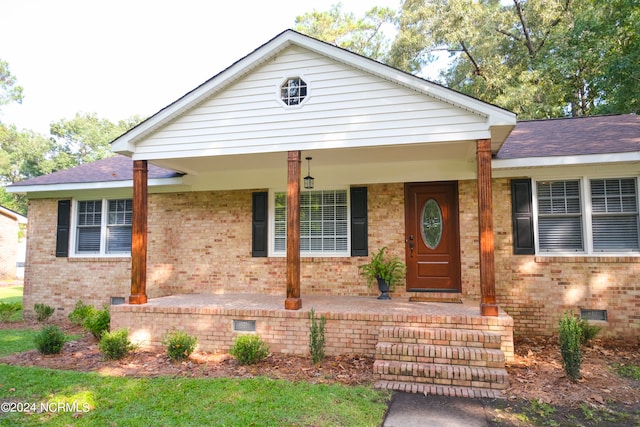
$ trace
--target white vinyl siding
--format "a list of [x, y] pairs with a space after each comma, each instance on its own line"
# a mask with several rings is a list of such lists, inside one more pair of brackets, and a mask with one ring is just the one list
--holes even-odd
[[102, 200], [76, 201], [76, 208], [77, 215], [75, 219], [76, 225], [74, 240], [75, 255], [128, 255], [131, 251], [132, 221], [132, 199]]
[[[473, 140], [486, 137], [488, 131], [486, 118], [371, 74], [297, 47], [289, 47], [273, 60], [254, 70], [251, 75], [239, 80], [137, 143], [136, 153], [147, 158], [188, 157], [204, 155], [238, 154], [306, 149], [315, 147], [332, 148]], [[292, 64], [305, 72], [303, 77], [310, 95], [301, 108], [287, 108], [280, 98], [280, 86], [285, 78], [290, 76]]]
[[539, 253], [575, 253], [598, 254], [640, 252], [640, 231], [638, 209], [638, 187], [636, 178], [609, 178], [605, 179], [583, 178], [581, 179], [537, 181], [535, 187], [537, 222], [537, 244]]
[[[308, 256], [349, 256], [349, 217], [348, 194], [347, 190], [314, 190], [312, 191], [302, 191], [300, 197], [300, 246], [301, 254]], [[286, 254], [287, 222], [286, 210], [287, 206], [286, 193], [277, 191], [274, 195], [274, 206], [273, 247], [276, 254]]]

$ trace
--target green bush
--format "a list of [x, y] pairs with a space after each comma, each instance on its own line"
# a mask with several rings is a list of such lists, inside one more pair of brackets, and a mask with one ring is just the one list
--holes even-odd
[[101, 339], [102, 335], [109, 330], [110, 326], [110, 314], [107, 306], [103, 310], [94, 310], [93, 314], [89, 315], [85, 320], [83, 324], [83, 327], [92, 333], [97, 339]]
[[48, 320], [53, 314], [55, 310], [54, 309], [54, 308], [48, 305], [39, 303], [34, 304], [34, 310], [36, 314], [36, 320], [39, 322], [44, 322]]
[[564, 369], [568, 376], [574, 381], [580, 378], [580, 370], [582, 362], [581, 339], [582, 341], [582, 329], [580, 326], [580, 321], [570, 313], [565, 313], [559, 322], [559, 342]]
[[80, 300], [76, 302], [74, 310], [68, 315], [68, 319], [73, 323], [79, 326], [83, 326], [86, 319], [94, 314], [96, 310], [92, 305], [86, 305]]
[[583, 345], [590, 346], [592, 341], [597, 335], [601, 331], [601, 327], [594, 325], [590, 324], [587, 320], [583, 319], [579, 319], [579, 326], [581, 330], [581, 342]]
[[17, 313], [22, 310], [22, 302], [16, 302], [10, 303], [0, 302], [0, 321], [4, 322], [8, 321]]
[[315, 315], [314, 309], [312, 308], [309, 313], [309, 319], [311, 320], [310, 333], [310, 341], [309, 343], [310, 353], [312, 357], [313, 363], [317, 365], [321, 363], [325, 355], [325, 330], [326, 318], [323, 316], [320, 317], [320, 321], [318, 322]]
[[104, 355], [108, 359], [114, 360], [123, 358], [136, 348], [128, 339], [128, 329], [120, 329], [113, 332], [104, 332], [98, 345], [99, 349]]
[[239, 335], [230, 349], [229, 353], [238, 360], [241, 365], [246, 365], [253, 364], [265, 358], [269, 353], [268, 346], [256, 335]]
[[167, 352], [171, 360], [176, 361], [180, 361], [188, 358], [195, 349], [197, 342], [197, 338], [189, 335], [183, 331], [175, 331], [168, 333], [161, 343], [167, 347]]
[[39, 333], [34, 338], [34, 342], [38, 351], [42, 354], [56, 354], [60, 353], [66, 340], [66, 335], [59, 328], [54, 325], [49, 325], [43, 327]]

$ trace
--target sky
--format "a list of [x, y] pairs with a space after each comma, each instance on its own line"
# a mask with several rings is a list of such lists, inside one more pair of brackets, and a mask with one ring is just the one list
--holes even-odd
[[[150, 116], [240, 59], [285, 30], [294, 26], [295, 17], [314, 10], [325, 11], [339, 0], [28, 0], [0, 0], [0, 59], [9, 63], [10, 70], [24, 89], [23, 104], [12, 103], [0, 109], [0, 122], [48, 135], [50, 123], [72, 118], [78, 113], [96, 113], [98, 117], [115, 121], [135, 115]], [[360, 16], [374, 5], [399, 8], [401, 0], [341, 0], [343, 10]]]

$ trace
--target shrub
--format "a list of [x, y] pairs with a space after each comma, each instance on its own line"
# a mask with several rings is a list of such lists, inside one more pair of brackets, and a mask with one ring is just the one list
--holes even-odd
[[317, 365], [321, 363], [325, 355], [324, 351], [325, 345], [325, 328], [326, 318], [323, 316], [320, 317], [320, 321], [318, 322], [315, 315], [314, 309], [312, 308], [309, 313], [309, 319], [311, 320], [310, 333], [310, 340], [309, 344], [310, 352], [312, 357], [313, 363]]
[[97, 311], [94, 307], [90, 305], [86, 305], [80, 300], [76, 302], [74, 310], [68, 315], [68, 319], [73, 323], [79, 326], [84, 326], [84, 322], [88, 317], [93, 315]]
[[34, 304], [34, 310], [36, 314], [36, 320], [39, 322], [44, 322], [50, 318], [53, 314], [54, 312], [54, 308], [48, 305], [39, 303]]
[[253, 364], [265, 358], [269, 352], [268, 346], [256, 335], [239, 335], [230, 349], [229, 353], [238, 360], [241, 365]]
[[564, 369], [568, 376], [574, 381], [580, 378], [580, 371], [582, 360], [581, 342], [582, 336], [582, 329], [580, 326], [580, 322], [576, 317], [569, 313], [565, 313], [559, 322], [559, 342]]
[[161, 343], [167, 347], [167, 352], [171, 360], [176, 361], [187, 359], [194, 350], [197, 343], [197, 338], [189, 335], [183, 331], [174, 331], [169, 333], [168, 333]]
[[579, 319], [579, 326], [581, 330], [581, 342], [583, 345], [590, 346], [592, 341], [597, 335], [601, 331], [601, 327], [594, 325], [590, 324], [587, 320], [583, 319]]
[[128, 339], [128, 329], [120, 329], [113, 332], [104, 332], [98, 346], [100, 351], [102, 352], [107, 359], [115, 360], [120, 359], [127, 355], [136, 348]]
[[103, 310], [94, 310], [93, 314], [89, 315], [85, 320], [83, 324], [83, 327], [92, 333], [97, 339], [101, 339], [102, 335], [109, 330], [110, 324], [110, 316], [109, 311], [107, 306]]
[[17, 313], [22, 310], [22, 303], [18, 302], [10, 303], [0, 302], [0, 321], [4, 322], [8, 321]]
[[39, 333], [34, 338], [34, 342], [38, 351], [42, 354], [56, 354], [60, 353], [66, 340], [65, 334], [55, 325], [49, 325], [43, 327]]

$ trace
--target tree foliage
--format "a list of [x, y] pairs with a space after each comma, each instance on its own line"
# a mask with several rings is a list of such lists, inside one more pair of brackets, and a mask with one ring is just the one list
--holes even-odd
[[378, 61], [386, 61], [390, 46], [390, 41], [382, 30], [384, 25], [393, 23], [396, 18], [396, 12], [389, 8], [373, 7], [365, 13], [364, 17], [358, 18], [352, 13], [346, 13], [342, 11], [342, 3], [332, 5], [329, 11], [321, 12], [315, 10], [296, 18], [294, 29], [297, 31]]
[[136, 116], [113, 123], [106, 119], [98, 118], [95, 113], [79, 113], [72, 119], [63, 119], [51, 124], [50, 132], [58, 150], [60, 158], [64, 158], [65, 166], [69, 167], [98, 160], [112, 155], [110, 142], [142, 121], [141, 117]]
[[23, 92], [23, 88], [17, 84], [17, 78], [11, 74], [8, 63], [0, 58], [0, 106], [5, 105], [11, 102], [21, 102], [23, 97], [22, 92]]

